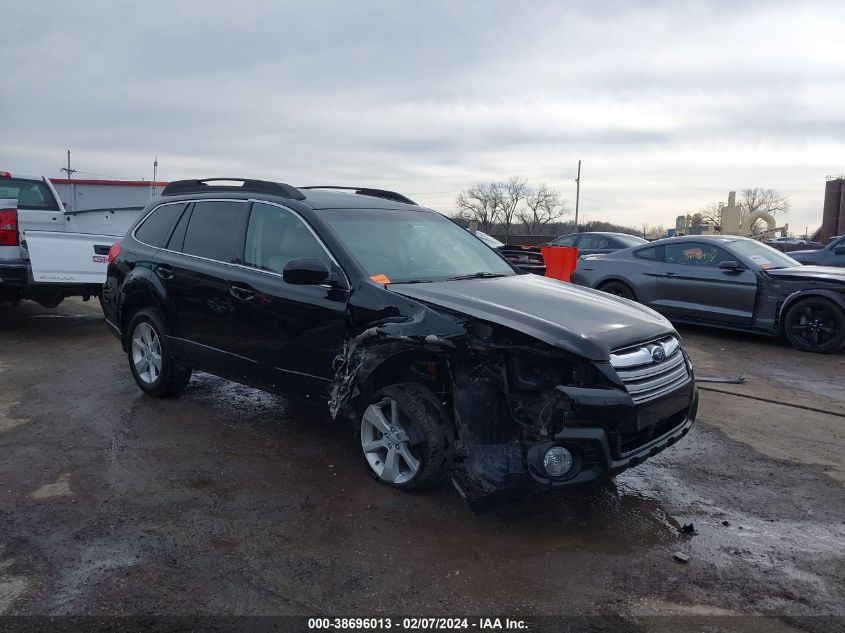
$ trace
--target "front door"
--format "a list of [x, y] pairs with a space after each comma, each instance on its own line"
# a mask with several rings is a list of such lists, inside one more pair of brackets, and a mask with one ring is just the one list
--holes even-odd
[[753, 318], [757, 289], [757, 278], [755, 272], [744, 266], [738, 270], [719, 269], [719, 262], [738, 259], [716, 244], [683, 241], [665, 244], [665, 263], [659, 268], [657, 279], [659, 310], [668, 317], [704, 320], [729, 324], [750, 325]]
[[[334, 376], [333, 361], [342, 350], [346, 329], [346, 302], [348, 298], [342, 271], [305, 221], [291, 210], [273, 203], [254, 201], [251, 206], [238, 268], [231, 277], [230, 292], [233, 318], [240, 333], [239, 354], [255, 359], [262, 368], [263, 387], [277, 392], [298, 394], [309, 393], [327, 394]], [[320, 258], [333, 273], [339, 284], [301, 285], [287, 283], [282, 276], [285, 265], [291, 260], [304, 257]]]

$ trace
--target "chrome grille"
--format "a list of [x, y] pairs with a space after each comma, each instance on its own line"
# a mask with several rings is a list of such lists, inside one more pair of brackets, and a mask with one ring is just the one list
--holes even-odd
[[[650, 343], [618, 350], [610, 355], [610, 363], [623, 383], [636, 404], [644, 403], [660, 397], [686, 384], [691, 379], [678, 341], [673, 335]], [[662, 353], [666, 357], [661, 360], [656, 360]]]

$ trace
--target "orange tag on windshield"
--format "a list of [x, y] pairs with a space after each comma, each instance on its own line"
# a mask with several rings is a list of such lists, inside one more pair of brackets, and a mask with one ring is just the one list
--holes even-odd
[[391, 283], [390, 279], [385, 275], [383, 274], [378, 274], [370, 277], [373, 281], [387, 285], [387, 284]]

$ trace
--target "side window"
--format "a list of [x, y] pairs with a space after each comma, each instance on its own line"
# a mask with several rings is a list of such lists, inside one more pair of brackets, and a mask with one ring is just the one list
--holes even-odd
[[576, 234], [572, 234], [555, 239], [552, 243], [554, 246], [573, 247], [578, 235]]
[[156, 248], [162, 247], [166, 240], [174, 223], [185, 205], [183, 204], [164, 204], [156, 208], [143, 222], [135, 232], [136, 239], [143, 243]]
[[167, 249], [173, 251], [181, 252], [183, 248], [184, 240], [191, 214], [190, 204], [187, 204], [188, 208], [183, 212], [176, 225], [170, 237], [166, 246]]
[[591, 234], [584, 234], [578, 242], [578, 249], [600, 249], [608, 247], [608, 241], [602, 236]]
[[291, 212], [278, 206], [257, 202], [253, 204], [247, 229], [244, 257], [244, 264], [260, 269], [281, 274], [286, 263], [292, 259], [307, 257], [315, 257], [322, 260], [328, 267], [332, 268], [332, 261], [325, 249], [304, 222]]
[[721, 261], [733, 260], [737, 259], [722, 249], [714, 245], [699, 243], [680, 242], [665, 245], [667, 263], [705, 267], [717, 267]]
[[234, 240], [240, 220], [243, 203], [234, 201], [198, 201], [194, 205], [185, 235], [182, 252], [223, 262], [231, 262], [233, 254]]
[[640, 249], [634, 252], [635, 257], [642, 259], [654, 261], [659, 261], [660, 259], [657, 246]]

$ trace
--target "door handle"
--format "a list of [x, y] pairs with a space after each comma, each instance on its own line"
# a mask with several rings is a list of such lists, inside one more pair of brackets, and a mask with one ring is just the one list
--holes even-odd
[[161, 279], [166, 280], [172, 279], [174, 275], [173, 271], [171, 267], [167, 265], [160, 265], [162, 264], [156, 266], [156, 273]]
[[230, 284], [229, 293], [234, 297], [240, 300], [247, 301], [252, 300], [255, 296], [255, 292], [251, 287], [234, 284]]
[[663, 273], [663, 276], [669, 277], [673, 277], [677, 276], [677, 273], [673, 272], [667, 272]]

